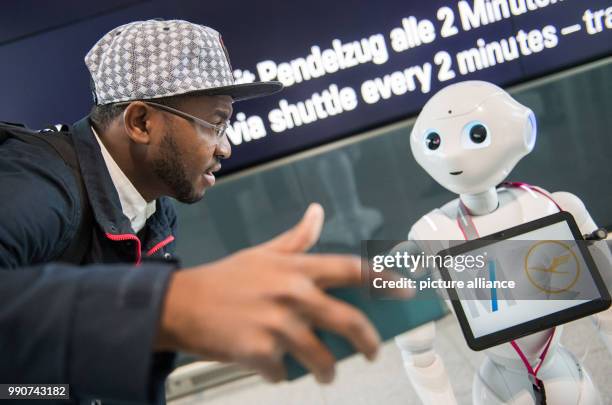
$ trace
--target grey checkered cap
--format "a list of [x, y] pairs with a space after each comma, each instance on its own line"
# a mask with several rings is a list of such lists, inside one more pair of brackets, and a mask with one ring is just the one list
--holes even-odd
[[219, 33], [211, 28], [181, 20], [149, 20], [129, 23], [115, 28], [102, 37], [85, 56], [85, 63], [90, 71], [95, 103], [101, 105], [124, 101], [157, 98], [200, 91], [204, 94], [220, 94], [232, 96], [235, 101], [271, 94], [283, 88], [279, 82], [262, 82], [235, 84], [229, 59]]

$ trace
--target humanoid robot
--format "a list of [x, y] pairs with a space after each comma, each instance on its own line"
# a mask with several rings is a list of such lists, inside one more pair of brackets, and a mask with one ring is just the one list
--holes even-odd
[[[448, 86], [433, 96], [423, 108], [413, 128], [410, 139], [412, 152], [419, 165], [442, 186], [460, 196], [428, 213], [413, 225], [403, 249], [421, 252], [419, 241], [444, 240], [464, 240], [487, 235], [564, 210], [572, 214], [583, 234], [589, 234], [597, 228], [581, 200], [568, 192], [549, 193], [545, 190], [519, 183], [511, 183], [498, 187], [521, 158], [531, 152], [536, 140], [536, 120], [532, 111], [519, 103], [499, 87], [483, 81], [467, 81]], [[486, 356], [473, 380], [472, 395], [474, 404], [532, 404], [543, 402], [538, 384], [543, 383], [547, 404], [600, 404], [600, 397], [590, 377], [573, 354], [559, 344], [562, 326], [527, 336], [516, 341], [517, 348], [508, 343], [485, 350]], [[433, 322], [395, 337], [402, 355], [405, 369], [422, 402], [426, 404], [452, 404], [456, 402], [442, 359], [434, 350], [435, 326]], [[604, 343], [612, 354], [612, 310], [594, 315], [594, 322]], [[595, 243], [598, 254], [610, 264], [610, 251], [604, 240]], [[530, 366], [536, 377], [527, 371]]]

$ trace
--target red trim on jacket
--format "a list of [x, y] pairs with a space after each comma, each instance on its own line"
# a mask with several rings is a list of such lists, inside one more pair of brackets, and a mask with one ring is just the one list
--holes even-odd
[[[141, 263], [141, 242], [139, 238], [135, 235], [131, 234], [115, 234], [105, 233], [106, 237], [114, 241], [121, 241], [132, 240], [136, 242], [136, 260], [135, 264], [138, 265]], [[147, 256], [151, 256], [162, 248], [175, 240], [174, 235], [170, 235], [158, 243], [149, 250], [146, 254]]]
[[170, 235], [158, 243], [154, 246], [147, 252], [147, 256], [151, 256], [152, 255], [165, 246], [170, 243], [174, 241], [175, 239], [173, 235]]
[[106, 237], [114, 241], [119, 241], [134, 240], [136, 243], [136, 260], [135, 264], [138, 265], [141, 263], [141, 242], [139, 238], [135, 235], [131, 234], [115, 234], [105, 233]]

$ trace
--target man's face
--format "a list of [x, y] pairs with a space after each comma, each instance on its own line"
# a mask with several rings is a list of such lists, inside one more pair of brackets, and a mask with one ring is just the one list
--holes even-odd
[[[164, 188], [168, 189], [168, 194], [183, 203], [193, 203], [199, 201], [204, 195], [206, 188], [211, 187], [215, 182], [214, 172], [218, 171], [221, 166], [220, 160], [228, 158], [231, 154], [231, 147], [226, 135], [218, 138], [212, 128], [206, 128], [198, 124], [165, 111], [159, 109], [158, 113], [164, 115], [164, 127], [159, 142], [158, 152], [152, 162], [152, 168], [157, 178], [163, 182]], [[228, 96], [200, 96], [191, 98], [174, 108], [215, 125], [221, 124], [228, 120], [232, 113], [232, 99]]]

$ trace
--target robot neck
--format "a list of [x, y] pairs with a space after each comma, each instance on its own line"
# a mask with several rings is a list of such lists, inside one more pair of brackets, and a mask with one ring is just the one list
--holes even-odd
[[498, 194], [495, 188], [493, 187], [481, 193], [475, 194], [461, 194], [460, 199], [472, 215], [483, 215], [488, 214], [496, 210], [499, 204]]

